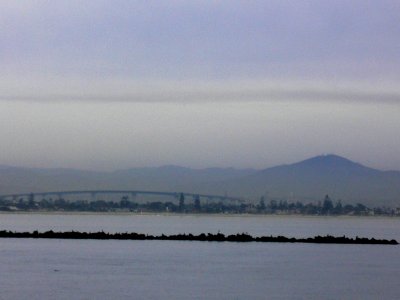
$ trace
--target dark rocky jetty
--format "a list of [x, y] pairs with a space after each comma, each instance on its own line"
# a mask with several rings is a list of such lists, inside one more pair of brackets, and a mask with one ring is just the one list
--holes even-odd
[[392, 240], [368, 238], [359, 238], [361, 237], [352, 238], [344, 236], [340, 237], [328, 236], [318, 236], [307, 238], [290, 238], [283, 236], [270, 236], [254, 237], [246, 233], [230, 235], [225, 235], [221, 233], [214, 234], [210, 233], [204, 233], [197, 235], [187, 234], [165, 235], [163, 234], [158, 236], [136, 233], [123, 233], [89, 232], [67, 231], [69, 232], [56, 232], [52, 231], [40, 232], [36, 231], [32, 232], [15, 232], [2, 230], [0, 233], [0, 238], [31, 238], [54, 239], [85, 239], [108, 240], [157, 240], [190, 241], [226, 242], [266, 242], [289, 243], [308, 243], [331, 244], [369, 244], [392, 245], [398, 245], [397, 241], [393, 239]]

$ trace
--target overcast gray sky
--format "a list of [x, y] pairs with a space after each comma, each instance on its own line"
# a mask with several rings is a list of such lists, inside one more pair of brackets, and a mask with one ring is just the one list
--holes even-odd
[[374, 167], [385, 169], [400, 169], [400, 86], [400, 1], [108, 1], [0, 1], [0, 129], [1, 149], [0, 164], [39, 167], [66, 167], [109, 170], [128, 167], [173, 164], [195, 167], [264, 167], [293, 162], [323, 153], [335, 153]]

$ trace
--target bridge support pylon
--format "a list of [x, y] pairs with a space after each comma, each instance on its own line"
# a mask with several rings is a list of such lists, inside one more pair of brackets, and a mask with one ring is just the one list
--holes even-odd
[[132, 192], [131, 195], [131, 200], [134, 202], [135, 201], [137, 197], [137, 193], [136, 192]]
[[91, 195], [91, 199], [92, 201], [96, 201], [96, 195], [98, 195], [94, 192], [91, 192], [90, 195]]

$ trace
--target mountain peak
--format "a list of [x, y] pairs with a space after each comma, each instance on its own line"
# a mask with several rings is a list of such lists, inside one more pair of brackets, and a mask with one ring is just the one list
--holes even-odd
[[342, 164], [351, 165], [360, 165], [346, 158], [333, 154], [324, 154], [322, 155], [316, 156], [305, 160], [298, 163], [311, 164], [335, 164], [344, 165]]
[[325, 155], [321, 155], [313, 157], [291, 165], [296, 168], [304, 168], [317, 170], [321, 171], [326, 170], [340, 170], [348, 172], [351, 171], [361, 172], [364, 171], [378, 171], [367, 167], [343, 157], [333, 154], [327, 154]]

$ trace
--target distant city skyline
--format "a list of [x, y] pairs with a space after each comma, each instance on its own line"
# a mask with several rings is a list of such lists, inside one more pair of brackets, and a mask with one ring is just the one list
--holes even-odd
[[253, 168], [261, 169], [285, 163], [291, 163], [325, 153], [333, 153], [374, 168], [400, 170], [400, 89], [398, 84], [400, 77], [400, 3], [396, 1], [209, 1], [61, 1], [1, 1], [0, 6], [0, 119], [1, 164], [34, 167], [106, 170], [171, 164], [196, 168], [217, 167]]

